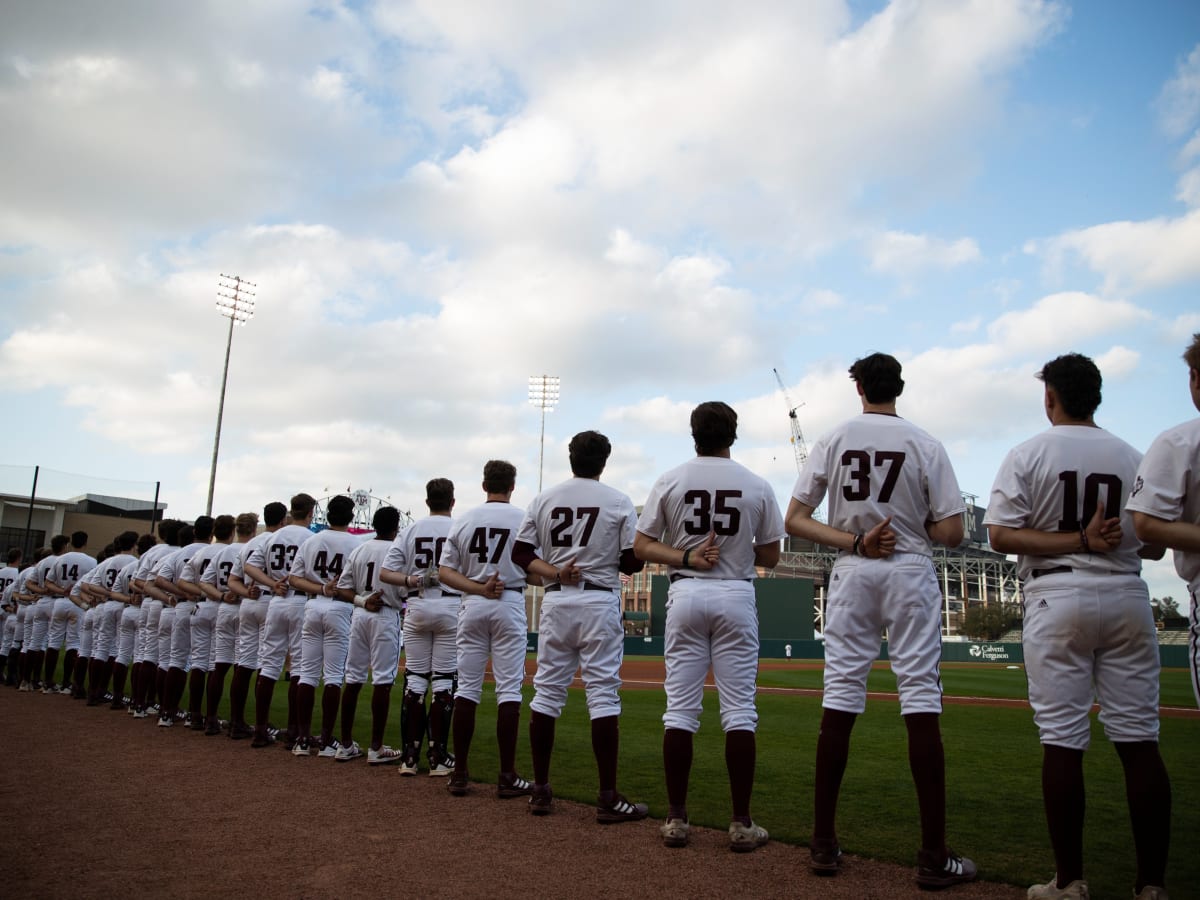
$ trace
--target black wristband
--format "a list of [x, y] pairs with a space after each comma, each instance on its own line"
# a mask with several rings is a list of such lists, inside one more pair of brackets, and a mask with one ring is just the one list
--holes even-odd
[[681, 562], [681, 568], [687, 568], [689, 564], [690, 553], [690, 549], [685, 549]]
[[855, 534], [852, 549], [852, 555], [859, 556], [865, 556], [864, 539], [862, 532], [857, 534]]

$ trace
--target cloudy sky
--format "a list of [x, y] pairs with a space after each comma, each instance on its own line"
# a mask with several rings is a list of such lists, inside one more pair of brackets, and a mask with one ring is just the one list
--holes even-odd
[[[483, 460], [509, 457], [520, 469], [517, 503], [536, 490], [540, 415], [526, 400], [529, 374], [561, 376], [562, 404], [546, 417], [546, 483], [567, 475], [565, 442], [584, 427], [606, 431], [616, 447], [606, 478], [641, 503], [656, 474], [691, 455], [686, 414], [699, 400], [726, 399], [742, 416], [735, 456], [770, 479], [785, 503], [796, 473], [778, 367], [809, 441], [858, 408], [846, 366], [875, 349], [901, 358], [908, 383], [900, 411], [946, 442], [964, 490], [985, 498], [1005, 450], [1044, 427], [1037, 368], [1068, 350], [1094, 355], [1106, 376], [1099, 422], [1143, 449], [1161, 429], [1192, 416], [1180, 353], [1200, 321], [1200, 6], [1188, 0], [1053, 2], [1049, 0], [750, 0], [645, 0], [586, 5], [545, 0], [373, 2], [28, 3], [4, 0], [0, 33], [0, 116], [5, 136], [0, 182], [0, 368], [8, 433], [1, 462], [161, 485], [173, 514], [203, 513], [227, 326], [214, 309], [220, 272], [257, 283], [257, 315], [236, 331], [214, 512], [243, 510], [303, 489], [323, 496], [351, 485], [419, 511], [426, 479], [445, 474], [459, 483], [459, 505], [474, 505]], [[1152, 569], [1154, 593], [1183, 593], [1166, 564]]]

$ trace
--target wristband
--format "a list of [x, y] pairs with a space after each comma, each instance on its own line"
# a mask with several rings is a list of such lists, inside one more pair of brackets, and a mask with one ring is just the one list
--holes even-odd
[[852, 555], [859, 556], [865, 556], [864, 537], [862, 533], [857, 533], [854, 537], [852, 548]]
[[362, 594], [356, 594], [353, 601], [354, 606], [358, 608], [365, 608], [366, 604], [366, 598], [370, 595]]
[[1092, 553], [1084, 525], [1080, 525], [1080, 533], [1081, 549], [1090, 555]]
[[682, 568], [689, 568], [690, 549], [685, 549], [682, 559], [681, 564]]

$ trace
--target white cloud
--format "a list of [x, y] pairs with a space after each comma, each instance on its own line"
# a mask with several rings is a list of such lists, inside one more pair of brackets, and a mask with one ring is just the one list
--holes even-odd
[[1200, 313], [1188, 313], [1177, 316], [1171, 323], [1168, 330], [1172, 339], [1178, 342], [1189, 341], [1195, 333], [1200, 333]]
[[1165, 84], [1158, 99], [1158, 107], [1164, 129], [1173, 137], [1180, 137], [1196, 126], [1200, 118], [1200, 44], [1198, 44], [1185, 60], [1179, 61], [1174, 77]]
[[1136, 351], [1124, 346], [1118, 345], [1099, 355], [1094, 360], [1106, 380], [1123, 380], [1136, 371], [1141, 355]]
[[945, 269], [979, 261], [982, 256], [975, 241], [969, 238], [946, 240], [922, 234], [889, 231], [875, 237], [870, 243], [871, 269], [894, 275], [910, 275], [922, 269], [933, 268]]
[[968, 320], [962, 320], [951, 324], [950, 329], [952, 333], [961, 334], [970, 334], [978, 331], [982, 321], [982, 317], [978, 315]]
[[1118, 221], [1067, 232], [1046, 242], [1044, 248], [1049, 261], [1055, 265], [1067, 254], [1076, 255], [1090, 268], [1103, 277], [1105, 290], [1110, 293], [1122, 290], [1134, 292], [1166, 287], [1200, 277], [1200, 254], [1195, 251], [1200, 245], [1200, 208], [1193, 208], [1182, 216], [1174, 218], [1161, 217], [1142, 221]]
[[1066, 292], [1045, 296], [1028, 309], [1008, 312], [995, 319], [988, 327], [987, 332], [990, 339], [1003, 348], [1016, 351], [1027, 349], [1039, 351], [1062, 346], [1064, 340], [1083, 341], [1100, 334], [1127, 328], [1150, 318], [1149, 313], [1126, 301], [1107, 300], [1081, 292]]

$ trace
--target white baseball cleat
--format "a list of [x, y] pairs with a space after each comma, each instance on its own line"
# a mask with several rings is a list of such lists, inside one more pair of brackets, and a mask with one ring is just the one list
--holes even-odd
[[[320, 747], [317, 754], [318, 758], [325, 758], [336, 759], [340, 749], [340, 743], [336, 740], [332, 740], [327, 744]], [[358, 755], [362, 755], [360, 749]]]
[[1057, 875], [1047, 883], [1031, 886], [1027, 891], [1027, 899], [1032, 900], [1089, 900], [1089, 892], [1087, 882], [1082, 879], [1073, 880], [1061, 889], [1057, 885]]
[[335, 761], [340, 762], [344, 762], [353, 760], [362, 757], [363, 753], [357, 742], [352, 742], [349, 746], [339, 745], [336, 750], [334, 756]]
[[379, 765], [400, 763], [403, 759], [403, 753], [397, 749], [384, 745], [377, 750], [373, 749], [368, 749], [367, 753], [368, 765]]

